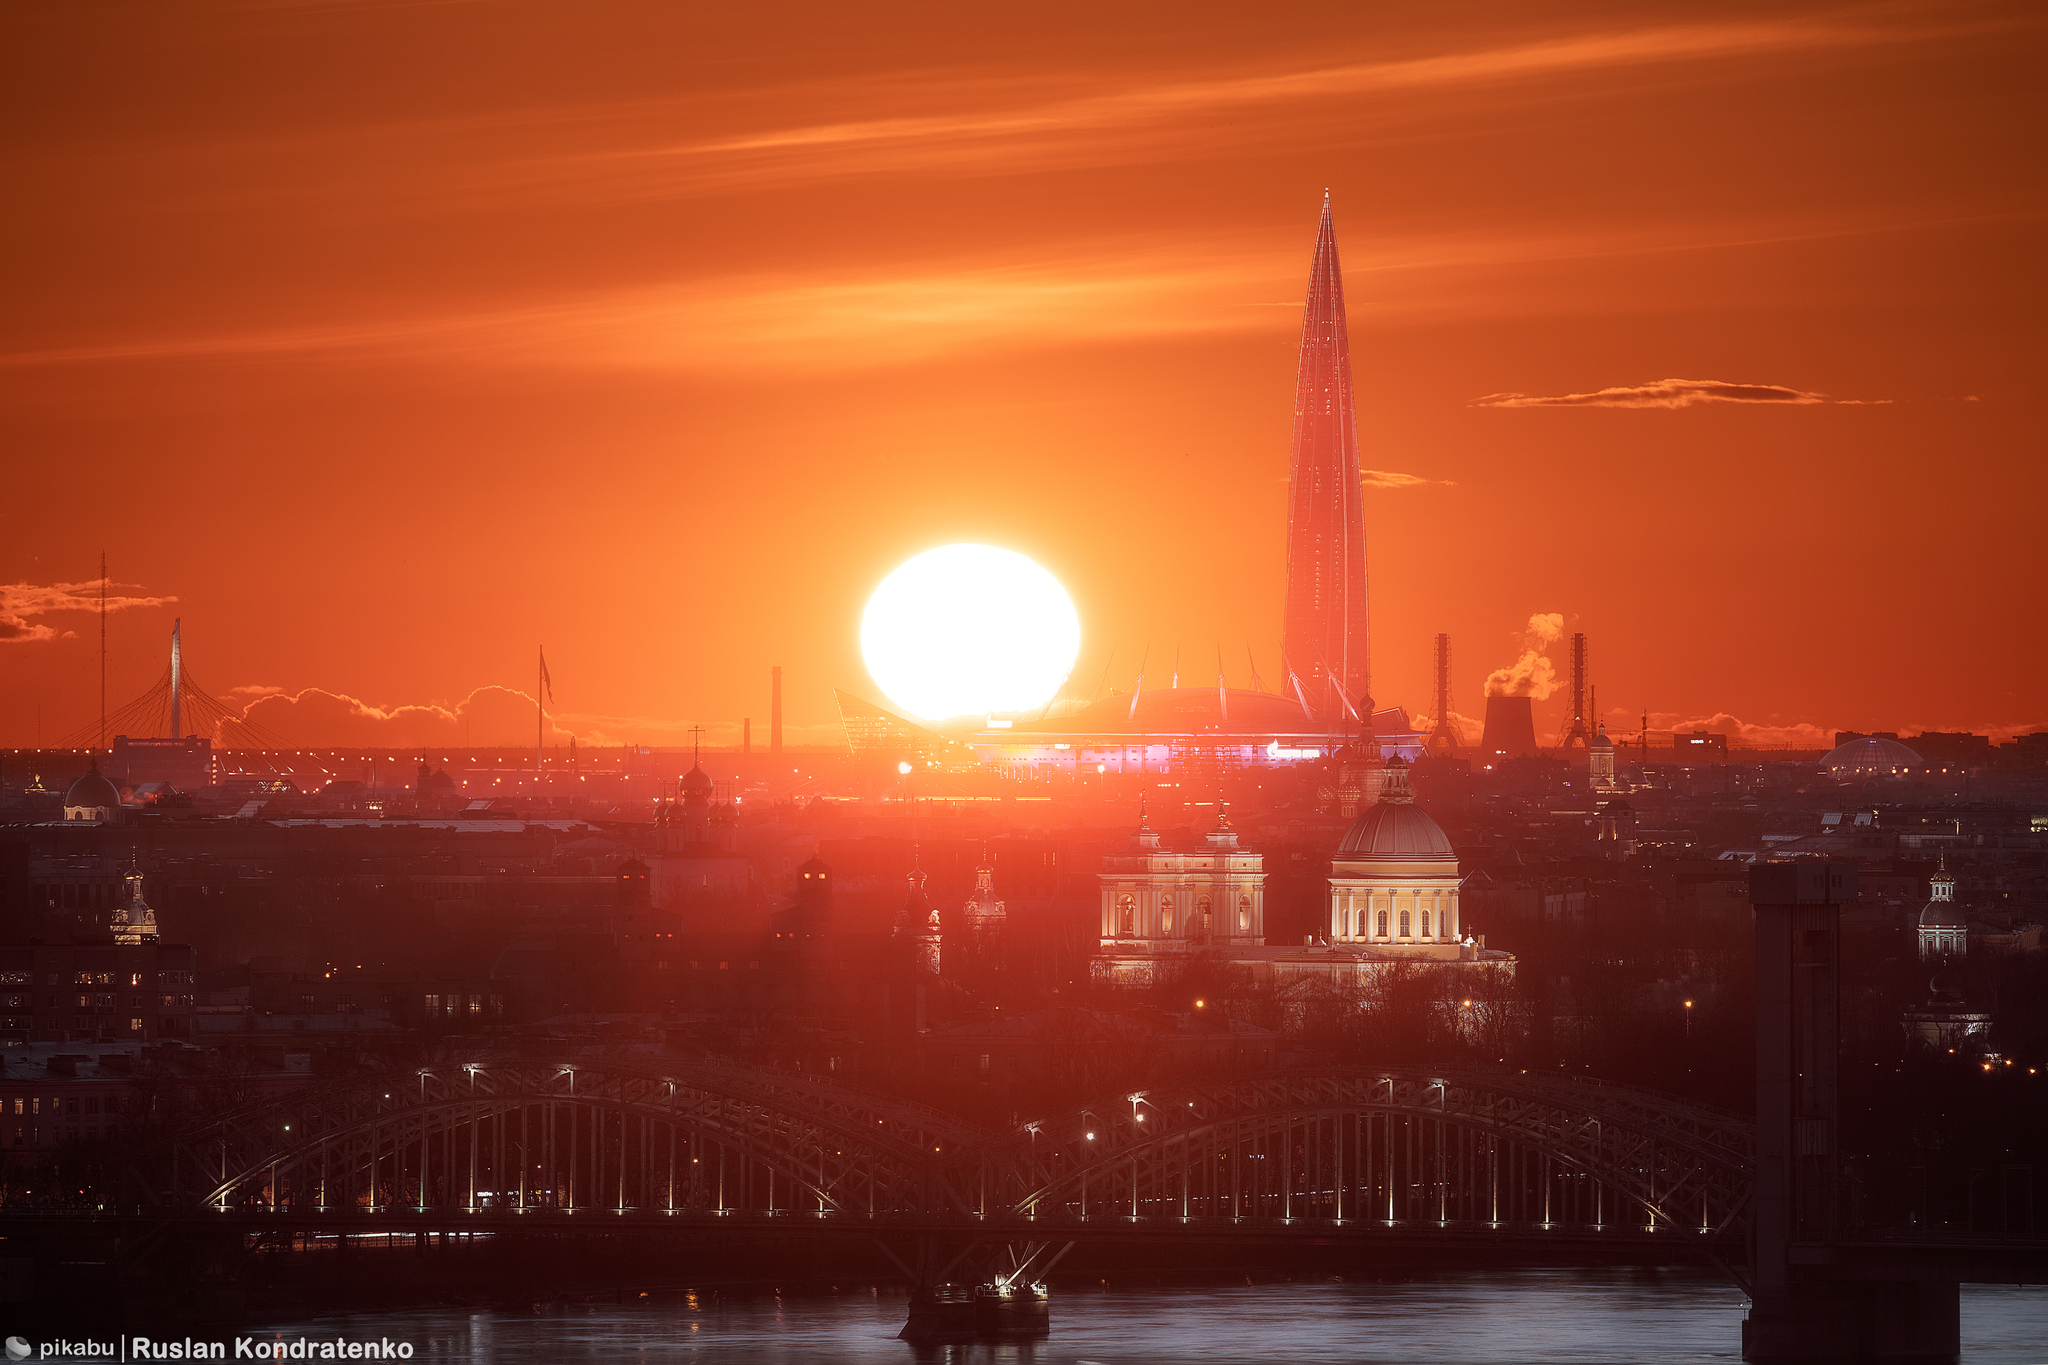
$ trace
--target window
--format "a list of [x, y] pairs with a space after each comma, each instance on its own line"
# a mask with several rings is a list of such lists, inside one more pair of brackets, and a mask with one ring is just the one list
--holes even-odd
[[1428, 939], [1431, 935], [1431, 913], [1427, 910], [1422, 910], [1420, 914], [1420, 936], [1424, 939]]
[[441, 996], [436, 993], [429, 993], [424, 996], [424, 1009], [427, 1014], [439, 1014], [441, 1006]]
[[138, 973], [131, 973], [129, 983], [131, 988], [139, 987], [143, 984], [142, 979], [142, 974]]
[[144, 1020], [138, 1017], [131, 1017], [129, 1028], [133, 1032], [140, 1032], [144, 1026]]
[[1399, 923], [1400, 937], [1405, 938], [1410, 937], [1411, 927], [1410, 911], [1404, 910], [1399, 913]]
[[484, 998], [480, 995], [471, 995], [468, 999], [468, 1012], [474, 1016], [483, 1014]]
[[1251, 924], [1252, 900], [1249, 894], [1240, 895], [1238, 903], [1238, 928], [1240, 932], [1249, 932]]
[[1117, 902], [1118, 918], [1118, 935], [1129, 937], [1134, 933], [1135, 900], [1133, 896], [1126, 894], [1118, 897]]
[[1384, 938], [1388, 936], [1388, 913], [1384, 910], [1377, 912], [1376, 931], [1377, 937]]
[[1173, 925], [1173, 899], [1169, 894], [1161, 897], [1160, 904], [1161, 926], [1162, 932], [1170, 932]]
[[89, 1096], [84, 1099], [84, 1113], [91, 1115], [99, 1113], [99, 1097]]
[[1206, 896], [1201, 896], [1196, 903], [1197, 920], [1196, 924], [1199, 929], [1206, 932], [1211, 926], [1212, 904], [1210, 898]]

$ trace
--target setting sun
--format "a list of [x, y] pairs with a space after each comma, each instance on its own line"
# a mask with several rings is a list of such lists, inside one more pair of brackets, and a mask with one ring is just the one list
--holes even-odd
[[928, 551], [909, 560], [887, 577], [866, 604], [860, 642], [868, 671], [894, 704], [918, 718], [929, 720], [1019, 711], [1046, 705], [1071, 672], [1080, 647], [1080, 624], [1070, 597], [1051, 574], [1021, 554], [989, 546], [960, 543]]

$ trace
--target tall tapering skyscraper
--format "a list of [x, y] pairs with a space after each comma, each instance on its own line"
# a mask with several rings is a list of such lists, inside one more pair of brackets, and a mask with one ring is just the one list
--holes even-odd
[[1282, 649], [1290, 686], [1312, 715], [1338, 728], [1367, 724], [1370, 717], [1367, 586], [1360, 463], [1342, 281], [1329, 198], [1326, 192], [1305, 303], [1296, 397], [1289, 498], [1288, 579]]

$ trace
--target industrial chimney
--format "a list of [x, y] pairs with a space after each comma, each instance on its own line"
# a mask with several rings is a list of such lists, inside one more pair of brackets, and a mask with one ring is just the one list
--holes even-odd
[[1533, 723], [1533, 702], [1529, 696], [1487, 696], [1481, 750], [1486, 759], [1536, 755], [1537, 747]]
[[773, 665], [771, 674], [770, 753], [779, 756], [783, 751], [782, 667]]

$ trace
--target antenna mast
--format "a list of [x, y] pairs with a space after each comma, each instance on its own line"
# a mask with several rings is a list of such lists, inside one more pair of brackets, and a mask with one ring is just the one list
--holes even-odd
[[1584, 750], [1591, 744], [1585, 711], [1586, 638], [1583, 633], [1575, 633], [1572, 638], [1572, 723], [1562, 745], [1567, 749]]
[[106, 634], [107, 582], [106, 556], [103, 550], [101, 560], [100, 593], [99, 613], [100, 619], [100, 719], [98, 748], [104, 752], [106, 748], [106, 732], [107, 638]]
[[1450, 638], [1447, 632], [1436, 635], [1436, 723], [1428, 742], [1431, 753], [1449, 754], [1457, 749], [1458, 737], [1450, 719]]
[[171, 642], [170, 725], [170, 737], [175, 740], [182, 738], [180, 702], [182, 683], [181, 652], [181, 619], [175, 619]]

